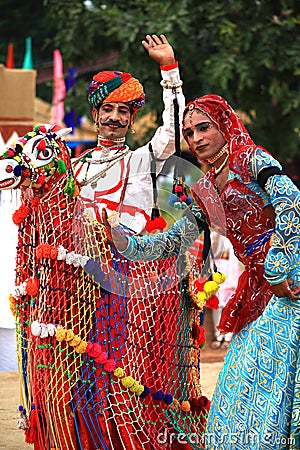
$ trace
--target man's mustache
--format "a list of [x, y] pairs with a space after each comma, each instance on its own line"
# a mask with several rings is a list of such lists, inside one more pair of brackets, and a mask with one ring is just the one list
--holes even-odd
[[116, 121], [110, 119], [106, 122], [104, 122], [100, 121], [101, 125], [104, 126], [116, 125], [121, 128], [124, 128], [129, 124], [127, 123], [123, 125], [120, 121], [116, 120]]

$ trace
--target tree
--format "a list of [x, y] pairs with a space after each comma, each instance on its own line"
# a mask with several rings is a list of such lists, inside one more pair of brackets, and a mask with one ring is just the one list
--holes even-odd
[[250, 121], [247, 126], [256, 142], [266, 147], [283, 160], [299, 151], [300, 89], [300, 3], [296, 0], [208, 0], [204, 2], [189, 0], [173, 1], [147, 0], [85, 1], [62, 2], [57, 0], [50, 0], [48, 11], [55, 19], [58, 31], [54, 40], [70, 63], [75, 64], [87, 56], [92, 59], [101, 53], [120, 50], [119, 67], [131, 72], [142, 80], [147, 94], [147, 107], [143, 110], [161, 110], [161, 94], [158, 88], [159, 74], [154, 65], [146, 56], [140, 42], [147, 33], [165, 33], [175, 48], [180, 62], [186, 97], [189, 101], [196, 96], [211, 92], [215, 92], [227, 98], [234, 108], [242, 110], [248, 114]]
[[[244, 111], [249, 118], [248, 128], [255, 141], [269, 149], [278, 157], [285, 160], [299, 152], [300, 130], [300, 6], [299, 0], [208, 0], [201, 2], [190, 0], [105, 0], [43, 0], [43, 14], [39, 8], [40, 20], [36, 19], [37, 30], [42, 29], [40, 34], [41, 50], [59, 48], [62, 52], [65, 70], [71, 67], [77, 68], [95, 62], [101, 56], [109, 55], [113, 52], [119, 52], [118, 68], [130, 72], [141, 80], [145, 87], [147, 103], [141, 112], [157, 111], [158, 117], [162, 107], [161, 92], [158, 87], [160, 76], [155, 63], [148, 58], [140, 42], [147, 33], [165, 33], [175, 49], [180, 64], [186, 98], [190, 100], [200, 95], [213, 92], [224, 96], [234, 108]], [[75, 94], [67, 97], [66, 106], [74, 105], [78, 114], [88, 114], [89, 110], [86, 98], [87, 86], [93, 72], [80, 75]], [[22, 13], [23, 35], [28, 21], [25, 9]], [[115, 62], [107, 64], [107, 70], [116, 68]], [[20, 19], [15, 11], [14, 24]], [[13, 0], [4, 0], [7, 6]], [[29, 14], [36, 16], [30, 7]], [[6, 28], [11, 21], [6, 20]], [[4, 36], [0, 26], [0, 35]], [[29, 0], [35, 4], [40, 2]], [[1, 26], [4, 19], [0, 19]]]

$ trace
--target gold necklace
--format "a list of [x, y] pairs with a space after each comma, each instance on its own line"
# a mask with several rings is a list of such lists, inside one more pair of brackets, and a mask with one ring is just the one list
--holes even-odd
[[224, 169], [228, 162], [229, 158], [229, 153], [227, 153], [227, 155], [225, 159], [221, 165], [217, 168], [215, 168], [215, 176], [217, 175]]
[[217, 154], [213, 156], [209, 159], [206, 160], [211, 164], [212, 164], [218, 160], [222, 155], [226, 153], [228, 154], [228, 143], [226, 143], [220, 150]]

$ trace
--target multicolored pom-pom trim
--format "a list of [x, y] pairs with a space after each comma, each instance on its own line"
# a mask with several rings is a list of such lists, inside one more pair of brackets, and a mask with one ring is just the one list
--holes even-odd
[[186, 186], [183, 182], [181, 178], [175, 178], [173, 184], [172, 193], [168, 202], [169, 205], [172, 206], [176, 209], [186, 209], [192, 202], [192, 198], [188, 195]]
[[195, 281], [194, 285], [197, 292], [193, 299], [194, 302], [199, 309], [202, 310], [204, 306], [214, 309], [218, 309], [219, 302], [216, 294], [219, 289], [219, 285], [223, 283], [226, 278], [225, 274], [218, 272], [214, 272], [211, 277], [211, 279], [204, 278], [200, 278]]

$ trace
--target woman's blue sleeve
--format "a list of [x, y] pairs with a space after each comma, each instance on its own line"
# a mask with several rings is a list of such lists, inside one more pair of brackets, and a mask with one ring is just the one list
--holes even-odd
[[128, 247], [121, 253], [127, 258], [134, 261], [141, 260], [147, 260], [164, 259], [168, 257], [185, 253], [192, 244], [199, 236], [206, 225], [205, 216], [204, 212], [198, 206], [193, 206], [191, 210], [188, 210], [188, 214], [187, 214], [173, 224], [171, 228], [166, 232], [162, 232], [152, 236], [132, 236], [128, 237]]
[[[268, 177], [265, 183], [264, 189], [268, 196], [271, 203], [275, 210], [275, 231], [271, 241], [271, 246], [265, 261], [265, 275], [270, 284], [277, 284], [288, 278], [290, 273], [299, 263], [300, 227], [300, 193], [298, 189], [287, 175], [283, 174], [275, 174]], [[281, 168], [280, 164], [272, 156], [261, 150], [257, 150], [253, 155], [250, 166], [250, 171], [256, 180], [259, 176], [260, 172], [271, 167], [276, 167]]]

